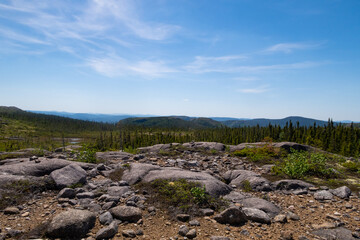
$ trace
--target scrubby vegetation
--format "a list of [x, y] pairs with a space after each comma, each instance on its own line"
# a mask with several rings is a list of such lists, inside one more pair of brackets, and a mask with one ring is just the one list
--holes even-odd
[[273, 171], [278, 174], [284, 173], [291, 178], [297, 179], [301, 179], [307, 176], [314, 176], [327, 178], [336, 177], [334, 169], [328, 166], [329, 160], [325, 154], [301, 151], [292, 150], [290, 154], [283, 161], [278, 163], [276, 167], [273, 168]]
[[95, 149], [90, 147], [86, 145], [84, 145], [82, 149], [77, 153], [76, 160], [81, 162], [92, 163], [97, 163], [96, 154], [96, 153]]
[[[150, 202], [151, 202], [161, 208], [167, 209], [172, 211], [172, 213], [187, 213], [192, 215], [197, 214], [199, 208], [211, 208], [217, 210], [227, 205], [227, 202], [224, 200], [219, 198], [215, 198], [206, 193], [206, 189], [199, 184], [198, 183], [186, 181], [185, 179], [173, 180], [174, 181], [168, 180], [158, 179], [151, 183], [138, 185], [138, 188], [142, 189], [149, 193], [151, 197]], [[174, 209], [168, 209], [170, 208], [176, 208]]]
[[233, 153], [234, 156], [241, 157], [246, 157], [250, 160], [254, 162], [260, 162], [265, 163], [271, 161], [269, 160], [277, 159], [283, 156], [284, 152], [279, 149], [276, 149], [269, 144], [265, 144], [264, 146], [260, 147], [247, 147], [241, 150], [238, 150]]

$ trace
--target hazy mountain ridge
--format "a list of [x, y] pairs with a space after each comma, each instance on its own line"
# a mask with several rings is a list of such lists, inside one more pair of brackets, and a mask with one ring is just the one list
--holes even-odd
[[323, 126], [327, 124], [329, 122], [325, 121], [308, 118], [297, 116], [291, 116], [281, 119], [268, 119], [262, 118], [246, 120], [232, 120], [223, 122], [223, 124], [229, 127], [240, 127], [251, 126], [255, 126], [259, 125], [260, 127], [267, 126], [270, 124], [273, 125], [277, 125], [283, 127], [288, 123], [292, 122], [293, 125], [296, 125], [298, 122], [300, 126], [310, 126], [314, 125], [314, 123], [318, 126]]
[[[26, 112], [36, 114], [56, 116], [79, 120], [88, 121], [110, 123], [118, 123], [118, 125], [151, 127], [178, 128], [194, 128], [192, 129], [202, 128], [231, 127], [260, 126], [277, 125], [282, 127], [291, 121], [294, 126], [299, 122], [299, 126], [313, 126], [314, 122], [318, 126], [324, 126], [329, 122], [325, 121], [297, 116], [292, 116], [281, 119], [270, 119], [262, 118], [252, 119], [220, 117], [211, 117], [207, 118], [203, 117], [177, 116], [166, 116], [158, 117], [160, 116], [149, 115], [105, 114], [74, 113], [47, 111], [24, 111], [16, 107], [10, 107], [0, 106], [0, 112], [14, 113], [19, 112], [17, 113]], [[349, 120], [342, 123], [349, 127], [350, 125]], [[360, 123], [354, 123], [354, 127], [360, 127]], [[337, 124], [341, 122], [333, 122]]]
[[198, 118], [180, 117], [172, 116], [170, 117], [158, 117], [136, 118], [129, 118], [119, 121], [118, 126], [137, 126], [148, 127], [171, 128], [186, 128], [193, 129], [206, 128], [210, 128], [223, 127], [223, 124], [214, 120], [207, 118]]

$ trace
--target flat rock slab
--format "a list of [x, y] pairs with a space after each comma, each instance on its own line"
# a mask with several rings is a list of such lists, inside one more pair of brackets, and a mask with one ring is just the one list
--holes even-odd
[[[34, 161], [28, 161], [20, 162], [8, 165], [4, 165], [0, 166], [0, 172], [3, 172], [14, 175], [35, 176], [39, 177], [40, 176], [48, 175], [52, 172], [59, 169], [63, 168], [69, 165], [74, 164], [74, 163], [75, 162], [62, 159], [58, 159], [54, 158], [55, 159], [45, 159], [37, 163]], [[77, 162], [76, 164], [80, 166], [85, 169], [89, 169], [95, 166], [96, 165], [92, 164]]]
[[280, 180], [272, 183], [272, 185], [273, 189], [278, 190], [283, 190], [290, 191], [302, 189], [310, 189], [308, 188], [313, 187], [315, 186], [311, 184], [300, 180], [296, 180], [287, 179], [283, 180]]
[[201, 185], [205, 186], [206, 190], [210, 195], [215, 196], [220, 196], [228, 194], [232, 189], [226, 184], [207, 173], [203, 172], [195, 172], [182, 169], [178, 168], [164, 167], [160, 167], [148, 164], [132, 163], [129, 170], [125, 170], [124, 174], [122, 179], [130, 183], [130, 184], [134, 184], [141, 181], [147, 183], [151, 182], [157, 179], [163, 179], [172, 180], [185, 179], [189, 181], [196, 182], [200, 183]]
[[178, 144], [156, 144], [156, 145], [145, 147], [138, 148], [137, 150], [142, 153], [149, 152], [151, 152], [155, 153], [160, 151], [161, 150], [166, 150], [170, 149], [172, 145], [180, 145]]
[[72, 164], [63, 168], [53, 171], [50, 175], [50, 176], [54, 181], [55, 182], [57, 187], [60, 189], [71, 186], [71, 185], [80, 184], [85, 184], [86, 182], [86, 177], [87, 175], [86, 171], [76, 164]]
[[86, 210], [78, 210], [73, 209], [63, 212], [55, 216], [50, 223], [47, 232], [47, 236], [52, 238], [71, 239], [78, 239], [86, 236], [87, 233], [94, 227], [96, 219], [96, 215]]
[[120, 197], [125, 193], [131, 191], [133, 191], [129, 188], [131, 187], [125, 186], [110, 186], [112, 187], [108, 187], [107, 191], [108, 195], [113, 196]]
[[253, 208], [258, 209], [265, 212], [266, 213], [272, 218], [279, 214], [280, 210], [281, 209], [274, 204], [270, 202], [263, 199], [257, 198], [245, 198], [247, 199], [243, 199], [240, 203], [244, 206], [243, 207], [249, 208]]
[[96, 153], [96, 157], [99, 161], [100, 160], [108, 162], [120, 162], [118, 161], [126, 160], [133, 156], [134, 155], [126, 152], [118, 151], [110, 151], [108, 152], [98, 152]]
[[354, 240], [356, 239], [352, 236], [352, 232], [349, 230], [345, 228], [339, 227], [340, 228], [330, 229], [322, 229], [314, 231], [311, 233], [313, 234], [323, 238], [323, 239], [330, 240]]
[[192, 148], [196, 149], [201, 148], [205, 150], [213, 150], [221, 152], [219, 151], [224, 151], [226, 147], [224, 144], [215, 142], [189, 142], [191, 143], [186, 143], [182, 144], [182, 146], [188, 148]]
[[235, 203], [239, 203], [244, 199], [252, 197], [250, 194], [246, 193], [242, 193], [235, 191], [233, 191], [223, 197], [225, 199], [230, 201], [231, 202]]
[[252, 190], [259, 191], [270, 191], [271, 189], [271, 182], [260, 175], [252, 171], [244, 170], [232, 170], [226, 172], [223, 177], [224, 177], [225, 181], [230, 182], [230, 185], [235, 185], [238, 187], [244, 187], [247, 181], [252, 189]]

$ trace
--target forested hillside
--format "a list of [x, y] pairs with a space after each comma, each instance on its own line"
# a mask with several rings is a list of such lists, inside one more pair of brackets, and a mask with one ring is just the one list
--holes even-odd
[[220, 142], [225, 144], [234, 145], [246, 142], [259, 142], [265, 139], [273, 141], [288, 141], [306, 144], [323, 149], [323, 150], [348, 156], [359, 156], [360, 152], [360, 128], [355, 128], [352, 123], [350, 126], [340, 124], [336, 125], [330, 120], [326, 126], [318, 126], [315, 124], [309, 127], [297, 125], [294, 126], [293, 122], [288, 123], [283, 127], [270, 125], [263, 127], [258, 126], [252, 127], [229, 128], [227, 127], [207, 129], [195, 129], [191, 130], [169, 129], [145, 128], [141, 127], [129, 129], [125, 128], [121, 128], [116, 132], [104, 132], [96, 139], [96, 147], [102, 150], [113, 149], [122, 149], [142, 147], [162, 143], [169, 143], [176, 142], [181, 143], [193, 141], [197, 141]]
[[171, 117], [157, 117], [135, 118], [129, 118], [119, 121], [118, 126], [121, 127], [147, 127], [156, 128], [177, 129], [192, 129], [213, 128], [220, 127], [224, 126], [219, 122], [208, 118], [194, 118], [179, 116], [181, 117], [175, 116]]
[[163, 143], [199, 141], [220, 142], [225, 144], [234, 145], [246, 142], [257, 142], [267, 139], [273, 141], [289, 141], [311, 145], [333, 153], [337, 153], [347, 156], [360, 156], [360, 129], [354, 124], [336, 124], [329, 120], [326, 124], [305, 126], [289, 121], [284, 126], [268, 124], [267, 126], [252, 126], [233, 128], [218, 125], [216, 121], [205, 118], [193, 118], [185, 120], [174, 117], [154, 118], [135, 118], [122, 121], [117, 125], [92, 122], [72, 119], [63, 117], [31, 113], [12, 107], [0, 107], [0, 151], [9, 151], [29, 147], [40, 147], [51, 150], [58, 145], [53, 143], [55, 138], [77, 137], [83, 139], [83, 143], [87, 143], [99, 150], [134, 149], [140, 147]]

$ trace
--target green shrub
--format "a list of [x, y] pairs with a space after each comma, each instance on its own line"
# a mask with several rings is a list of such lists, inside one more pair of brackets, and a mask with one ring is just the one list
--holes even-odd
[[170, 156], [168, 157], [173, 156], [175, 156], [179, 154], [179, 153], [174, 150], [170, 150], [166, 151], [162, 149], [160, 149], [158, 154], [164, 156]]
[[137, 187], [150, 193], [151, 199], [150, 197], [149, 201], [163, 208], [176, 208], [177, 210], [172, 209], [172, 212], [183, 212], [192, 214], [196, 213], [197, 209], [202, 208], [207, 208], [220, 209], [221, 207], [226, 205], [226, 202], [218, 198], [216, 199], [207, 193], [205, 187], [201, 187], [200, 184], [194, 182], [190, 182], [184, 179], [174, 180], [175, 181], [161, 179], [157, 179], [151, 183], [143, 184], [139, 184]]
[[270, 145], [266, 145], [262, 147], [256, 147], [252, 148], [248, 147], [241, 150], [236, 151], [232, 154], [235, 156], [242, 157], [246, 157], [250, 159], [252, 161], [256, 162], [264, 160], [268, 160], [279, 157], [279, 153], [276, 152], [274, 148]]
[[296, 179], [300, 179], [306, 176], [314, 176], [323, 177], [327, 178], [335, 176], [334, 170], [326, 165], [327, 160], [328, 161], [327, 157], [323, 154], [319, 153], [310, 153], [302, 151], [291, 150], [291, 152], [284, 161], [284, 162], [272, 169], [272, 171], [278, 173], [282, 172], [292, 178]]
[[77, 154], [76, 161], [84, 162], [89, 163], [97, 163], [96, 155], [96, 151], [92, 148], [88, 146], [84, 146], [81, 151]]
[[252, 190], [252, 188], [250, 182], [248, 180], [244, 180], [242, 183], [242, 188], [244, 192], [251, 192]]
[[352, 172], [359, 172], [360, 174], [360, 162], [356, 162], [348, 160], [349, 161], [347, 161], [343, 163], [342, 162], [342, 166], [346, 168], [348, 170]]
[[128, 147], [123, 149], [123, 151], [129, 153], [133, 154], [137, 154], [138, 153], [137, 148], [134, 148], [130, 146]]

